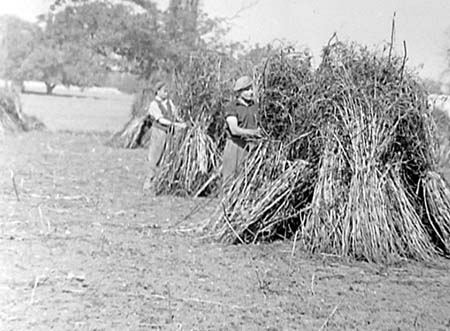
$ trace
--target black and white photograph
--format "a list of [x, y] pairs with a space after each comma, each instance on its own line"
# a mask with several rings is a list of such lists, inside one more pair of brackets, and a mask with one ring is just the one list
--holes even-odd
[[0, 331], [304, 331], [450, 331], [450, 0], [0, 0]]

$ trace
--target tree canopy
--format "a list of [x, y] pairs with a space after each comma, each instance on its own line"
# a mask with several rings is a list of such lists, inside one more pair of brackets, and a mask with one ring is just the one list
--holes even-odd
[[15, 81], [21, 81], [23, 77], [21, 65], [31, 53], [36, 45], [36, 44], [41, 32], [38, 26], [13, 16], [6, 15], [4, 16], [0, 16], [0, 60], [1, 64], [0, 69], [0, 76], [5, 79]]
[[166, 75], [183, 64], [189, 53], [203, 49], [226, 52], [233, 48], [230, 44], [223, 43], [221, 36], [227, 31], [221, 21], [212, 19], [202, 12], [198, 0], [171, 0], [166, 11], [159, 10], [154, 2], [149, 0], [55, 0], [47, 14], [40, 16], [40, 23], [34, 24], [19, 21], [4, 21], [3, 25], [9, 33], [2, 43], [6, 43], [5, 68], [1, 73], [4, 78], [20, 80], [29, 79], [44, 81], [50, 94], [56, 84], [73, 85], [84, 87], [102, 84], [106, 74], [110, 71], [131, 73], [147, 80], [158, 72]]

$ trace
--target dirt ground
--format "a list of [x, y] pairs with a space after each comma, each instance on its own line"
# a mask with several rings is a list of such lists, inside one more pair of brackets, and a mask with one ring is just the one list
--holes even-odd
[[[107, 134], [78, 134], [67, 132], [35, 132], [0, 139], [0, 330], [369, 330], [450, 330], [450, 261], [443, 260], [434, 265], [406, 262], [388, 268], [367, 263], [349, 263], [330, 256], [308, 256], [297, 249], [292, 257], [292, 242], [279, 242], [265, 245], [233, 246], [216, 243], [199, 230], [213, 210], [215, 201], [164, 197], [151, 198], [143, 195], [141, 189], [145, 167], [145, 150], [116, 150], [104, 145]], [[205, 206], [190, 218], [183, 218], [199, 205]]]

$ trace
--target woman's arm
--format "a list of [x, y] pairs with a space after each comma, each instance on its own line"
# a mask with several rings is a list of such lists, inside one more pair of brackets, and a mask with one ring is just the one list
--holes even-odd
[[172, 121], [164, 117], [158, 106], [156, 102], [152, 102], [149, 107], [149, 109], [148, 113], [153, 119], [155, 121], [159, 122], [161, 125], [166, 126], [174, 126], [180, 128], [185, 128], [188, 126], [184, 123], [183, 123]]
[[256, 129], [247, 129], [239, 127], [238, 124], [237, 117], [233, 116], [227, 116], [226, 120], [231, 133], [233, 136], [248, 137], [259, 137], [261, 134], [260, 128]]
[[187, 124], [184, 122], [175, 122], [170, 120], [163, 117], [162, 117], [157, 120], [157, 121], [164, 126], [173, 126], [178, 128], [183, 129], [187, 128]]

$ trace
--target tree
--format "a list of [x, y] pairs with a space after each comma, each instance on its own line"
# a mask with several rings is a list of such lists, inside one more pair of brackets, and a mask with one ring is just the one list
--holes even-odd
[[45, 82], [47, 94], [51, 94], [58, 83], [67, 86], [75, 85], [73, 86], [87, 87], [101, 84], [105, 74], [105, 72], [99, 63], [99, 59], [87, 49], [76, 47], [79, 45], [73, 44], [65, 44], [58, 47], [54, 45], [50, 45], [44, 40], [42, 44], [38, 45], [27, 58], [23, 64], [22, 69], [24, 77]]
[[[159, 11], [154, 1], [148, 0], [55, 0], [52, 13], [55, 17], [59, 31], [56, 36], [64, 36], [65, 42], [74, 38], [87, 44], [86, 48], [93, 50], [96, 54], [101, 56], [105, 65], [112, 70], [135, 74], [146, 80], [156, 76], [166, 76], [181, 68], [189, 57], [190, 52], [201, 50], [227, 52], [233, 50], [237, 46], [223, 42], [223, 36], [227, 30], [223, 28], [223, 20], [213, 19], [201, 11], [199, 0], [170, 0], [167, 11]], [[58, 17], [65, 18], [58, 22]]]
[[88, 49], [98, 56], [102, 58], [102, 66], [108, 70], [127, 72], [143, 75], [153, 70], [156, 61], [164, 56], [162, 51], [164, 47], [161, 36], [161, 20], [160, 13], [152, 2], [128, 0], [111, 2], [107, 1], [69, 0], [64, 2], [60, 1], [54, 4], [62, 7], [54, 7], [55, 11], [53, 14], [55, 18], [52, 22], [52, 27], [55, 31], [54, 35], [60, 37], [63, 43], [76, 39], [78, 44], [83, 43], [84, 48]]
[[200, 36], [198, 32], [199, 4], [199, 0], [170, 0], [166, 18], [166, 29], [170, 40], [188, 45], [192, 45], [194, 47], [198, 46]]
[[22, 70], [25, 78], [45, 82], [47, 94], [51, 94], [56, 85], [62, 81], [63, 58], [63, 54], [57, 50], [48, 48], [44, 45], [39, 45], [31, 53], [24, 62]]
[[0, 76], [4, 79], [12, 81], [22, 86], [24, 78], [22, 68], [23, 63], [35, 47], [37, 40], [41, 32], [37, 25], [25, 21], [13, 16], [0, 16], [0, 60], [1, 64], [0, 69]]
[[[86, 14], [93, 8], [83, 8], [67, 7], [63, 10], [54, 14], [50, 13], [40, 18], [44, 27], [37, 44], [25, 60], [22, 67], [22, 75], [28, 79], [35, 79], [43, 81], [46, 85], [48, 94], [51, 94], [56, 84], [62, 84], [68, 86], [73, 85], [83, 87], [87, 87], [101, 84], [111, 64], [106, 54], [99, 52], [97, 48], [101, 45], [97, 39], [97, 31], [101, 23], [97, 22], [97, 15], [101, 8], [96, 8], [91, 15]], [[104, 16], [111, 13], [107, 11]]]
[[428, 93], [433, 94], [438, 94], [442, 93], [441, 91], [441, 87], [442, 83], [440, 81], [429, 78], [424, 78], [423, 81], [423, 83]]

